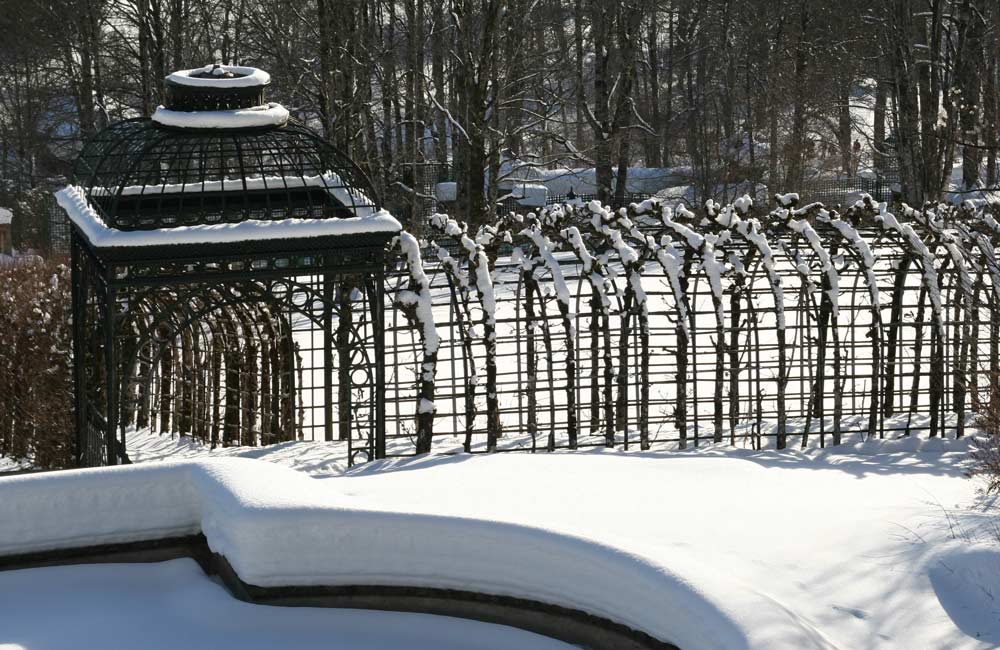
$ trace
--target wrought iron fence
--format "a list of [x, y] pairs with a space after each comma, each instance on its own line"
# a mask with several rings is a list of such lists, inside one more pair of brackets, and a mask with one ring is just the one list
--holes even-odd
[[885, 176], [865, 177], [855, 175], [850, 177], [814, 179], [806, 182], [800, 193], [804, 200], [821, 202], [831, 206], [842, 205], [846, 206], [857, 200], [863, 195], [870, 195], [875, 201], [891, 202], [893, 198], [893, 187], [899, 183], [897, 179]]
[[[514, 240], [526, 255], [497, 259], [493, 268], [496, 311], [494, 350], [484, 338], [484, 302], [455, 284], [454, 274], [428, 254], [435, 318], [443, 342], [437, 358], [434, 449], [490, 451], [490, 418], [499, 418], [498, 451], [641, 445], [683, 446], [722, 441], [749, 446], [831, 444], [877, 436], [963, 434], [970, 414], [985, 400], [997, 399], [1000, 276], [993, 248], [1000, 234], [988, 215], [911, 213], [896, 220], [871, 204], [841, 217], [816, 208], [804, 215], [772, 213], [747, 230], [719, 228], [710, 214], [686, 218], [682, 227], [670, 228], [630, 209], [629, 216], [642, 228], [624, 235], [634, 249], [642, 249], [641, 235], [671, 235], [684, 273], [680, 286], [649, 250], [633, 277], [616, 251], [594, 247], [593, 256], [607, 255], [606, 276], [611, 307], [606, 315], [592, 307], [592, 266], [570, 250], [552, 251], [569, 293], [569, 316], [561, 312], [556, 270], [541, 264], [526, 275], [523, 258], [537, 254], [530, 242]], [[389, 311], [387, 326], [388, 447], [390, 454], [413, 453], [415, 442], [416, 379], [423, 370], [420, 339], [399, 311]], [[718, 238], [723, 231], [731, 233], [710, 255], [723, 269], [713, 277], [703, 235]], [[645, 316], [628, 290], [636, 278], [645, 297]], [[405, 276], [390, 274], [390, 294], [406, 286]], [[492, 385], [484, 385], [491, 354], [498, 371]], [[578, 214], [574, 222], [582, 232], [592, 214]], [[491, 408], [487, 395], [498, 396]]]
[[[343, 440], [351, 462], [418, 451], [418, 415], [434, 413], [430, 448], [437, 451], [539, 451], [598, 446], [671, 448], [721, 442], [752, 447], [835, 444], [872, 437], [963, 434], [970, 417], [985, 401], [1000, 399], [1000, 270], [994, 248], [1000, 241], [1000, 226], [991, 214], [960, 209], [892, 214], [871, 202], [840, 215], [817, 207], [799, 211], [792, 206], [752, 217], [743, 205], [669, 214], [658, 201], [620, 211], [595, 211], [585, 202], [574, 209], [554, 205], [531, 220], [509, 214], [474, 237], [432, 226], [424, 253], [427, 290], [437, 336], [430, 401], [420, 391], [429, 371], [425, 331], [398, 304], [404, 291], [414, 292], [413, 277], [402, 256], [389, 257], [384, 289], [317, 298], [317, 272], [280, 255], [235, 286], [200, 291], [198, 301], [176, 311], [189, 269], [181, 263], [163, 297], [131, 274], [116, 300], [139, 330], [157, 322], [160, 303], [183, 316], [169, 332], [147, 331], [143, 349], [127, 350], [129, 334], [78, 351], [90, 372], [118, 375], [122, 424], [193, 436], [220, 445], [258, 445], [292, 439]], [[384, 339], [352, 334], [364, 325], [354, 312], [385, 318]], [[108, 368], [101, 345], [118, 345], [138, 362]], [[103, 319], [101, 295], [80, 295], [84, 319]], [[371, 416], [372, 387], [385, 399], [385, 422]], [[82, 426], [101, 428], [107, 415], [92, 409], [81, 415]], [[98, 290], [104, 272], [79, 255], [74, 262], [93, 272]], [[97, 460], [118, 450], [82, 449]], [[385, 295], [383, 309], [373, 310], [367, 301]], [[371, 367], [382, 368], [384, 380], [372, 381]]]

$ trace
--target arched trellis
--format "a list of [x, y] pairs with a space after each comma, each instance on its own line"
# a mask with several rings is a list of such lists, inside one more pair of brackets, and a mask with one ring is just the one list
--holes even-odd
[[[178, 71], [167, 78], [167, 102], [151, 116], [111, 124], [85, 142], [74, 166], [73, 183], [56, 195], [72, 222], [75, 376], [79, 463], [86, 464], [129, 462], [125, 437], [129, 426], [151, 427], [158, 412], [160, 428], [188, 436], [194, 427], [217, 444], [259, 444], [304, 436], [346, 442], [348, 459], [384, 457], [384, 259], [386, 245], [401, 232], [400, 224], [383, 209], [369, 179], [351, 159], [265, 97], [269, 77], [264, 71], [219, 65], [208, 78], [197, 71]], [[204, 433], [209, 410], [213, 424], [210, 436]]]
[[384, 369], [376, 360], [382, 357], [384, 341], [381, 335], [384, 296], [382, 258], [385, 245], [372, 240], [372, 245], [349, 253], [283, 252], [269, 256], [219, 256], [188, 263], [175, 261], [115, 260], [104, 268], [80, 241], [74, 257], [82, 272], [77, 299], [88, 304], [79, 322], [82, 369], [81, 413], [94, 421], [81, 437], [81, 463], [128, 462], [126, 435], [133, 426], [198, 437], [213, 445], [257, 445], [296, 439], [343, 440], [350, 458], [372, 459], [384, 453], [378, 428], [384, 425]]
[[[767, 215], [751, 216], [748, 203], [678, 215], [653, 200], [615, 212], [579, 204], [539, 227], [563, 280], [557, 282], [548, 264], [537, 264], [541, 239], [513, 238], [516, 260], [499, 255], [495, 262], [498, 358], [510, 377], [480, 391], [496, 390], [502, 405], [504, 438], [498, 449], [574, 446], [559, 435], [574, 425], [565, 410], [570, 403], [583, 424], [577, 446], [625, 444], [632, 429], [650, 442], [683, 445], [708, 440], [781, 445], [786, 436], [802, 434], [802, 443], [838, 444], [847, 436], [873, 437], [914, 433], [942, 434], [947, 412], [960, 422], [984, 381], [974, 379], [976, 370], [998, 365], [989, 334], [997, 329], [1000, 268], [988, 252], [995, 235], [981, 215], [965, 217], [978, 225], [964, 236], [925, 221], [921, 213], [900, 213], [898, 220], [882, 206], [863, 202], [841, 213], [819, 205], [799, 207], [792, 202]], [[569, 287], [575, 336], [562, 347], [574, 345], [576, 382], [559, 381], [569, 356], [539, 354], [558, 331], [558, 285]], [[482, 368], [482, 359], [448, 340], [454, 317], [438, 311], [444, 358], [453, 353], [458, 366]], [[626, 297], [630, 288], [643, 299], [649, 321], [642, 327]], [[609, 294], [607, 315], [589, 306], [603, 290]], [[566, 235], [567, 226], [577, 227], [584, 252], [576, 251]], [[608, 224], [620, 234], [621, 245], [598, 230]], [[457, 305], [462, 301], [439, 284], [442, 297]], [[549, 433], [546, 445], [533, 444], [538, 433]], [[629, 272], [632, 256], [643, 261], [637, 271]], [[482, 421], [472, 427], [473, 438], [483, 435]], [[604, 417], [611, 413], [615, 430], [609, 434]], [[435, 433], [446, 434], [449, 423], [441, 421]], [[795, 386], [786, 393], [778, 388], [788, 381]], [[428, 253], [428, 267], [433, 277], [434, 256]], [[571, 389], [576, 400], [559, 397]], [[463, 412], [457, 401], [451, 413]]]

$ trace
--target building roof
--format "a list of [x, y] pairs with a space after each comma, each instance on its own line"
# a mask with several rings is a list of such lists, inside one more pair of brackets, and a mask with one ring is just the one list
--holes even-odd
[[13, 215], [11, 211], [8, 209], [0, 207], [0, 225], [8, 225], [11, 223]]

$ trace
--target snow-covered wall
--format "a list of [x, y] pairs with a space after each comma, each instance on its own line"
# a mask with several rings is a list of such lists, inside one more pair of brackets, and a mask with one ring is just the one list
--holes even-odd
[[202, 532], [212, 550], [225, 556], [243, 581], [256, 586], [386, 585], [457, 589], [524, 598], [589, 612], [691, 650], [752, 648], [754, 643], [711, 594], [723, 594], [741, 607], [754, 608], [772, 633], [776, 626], [788, 632], [798, 648], [823, 648], [788, 615], [759, 595], [678, 556], [679, 571], [654, 560], [641, 549], [618, 547], [549, 529], [467, 517], [429, 515], [359, 507], [331, 481], [318, 481], [298, 472], [262, 461], [229, 458], [204, 461], [137, 465], [0, 478], [0, 555], [155, 539]]

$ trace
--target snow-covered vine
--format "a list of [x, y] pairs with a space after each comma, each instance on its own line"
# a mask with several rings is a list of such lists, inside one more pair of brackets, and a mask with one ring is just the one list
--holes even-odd
[[396, 244], [405, 258], [408, 275], [408, 286], [397, 293], [396, 301], [404, 315], [416, 326], [421, 338], [423, 349], [418, 380], [417, 431], [416, 453], [425, 453], [430, 452], [433, 434], [433, 422], [436, 409], [435, 400], [435, 380], [440, 339], [435, 323], [429, 280], [424, 270], [419, 241], [411, 234], [404, 231], [396, 238]]

